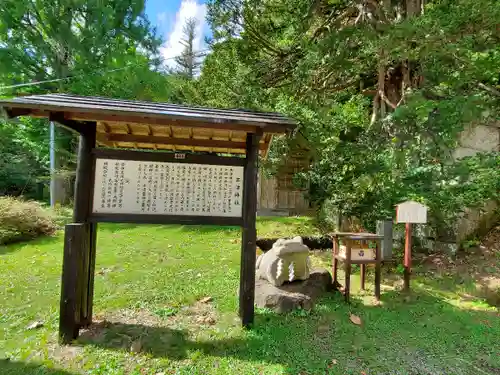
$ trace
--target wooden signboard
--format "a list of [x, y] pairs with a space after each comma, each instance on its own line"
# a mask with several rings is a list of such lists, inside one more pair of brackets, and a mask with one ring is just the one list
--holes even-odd
[[427, 207], [417, 202], [411, 201], [407, 201], [397, 205], [397, 212], [396, 223], [427, 223]]
[[97, 159], [95, 169], [95, 186], [93, 200], [93, 213], [173, 215], [211, 216], [232, 217], [241, 218], [242, 214], [243, 188], [243, 178], [244, 168], [240, 166], [206, 165], [202, 164], [146, 161], [107, 159]]
[[404, 270], [404, 290], [409, 292], [410, 288], [411, 262], [412, 231], [412, 224], [418, 223], [422, 224], [427, 222], [427, 207], [417, 202], [411, 201], [407, 201], [396, 205], [396, 223], [406, 223], [405, 234]]
[[275, 113], [180, 106], [164, 103], [96, 97], [85, 97], [67, 94], [48, 94], [0, 100], [0, 111], [11, 117], [26, 116], [44, 117], [80, 134], [75, 185], [73, 222], [66, 225], [61, 286], [59, 333], [61, 343], [68, 344], [78, 337], [80, 328], [87, 327], [92, 323], [97, 234], [98, 222], [196, 225], [224, 225], [241, 227], [241, 245], [239, 311], [243, 327], [251, 327], [254, 320], [256, 241], [257, 183], [259, 155], [266, 156], [273, 134], [287, 134], [297, 127], [293, 121]]

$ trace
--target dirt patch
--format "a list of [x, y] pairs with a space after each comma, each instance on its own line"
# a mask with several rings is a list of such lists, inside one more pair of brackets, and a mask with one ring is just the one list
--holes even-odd
[[487, 235], [479, 246], [463, 250], [453, 258], [449, 256], [441, 254], [435, 254], [416, 259], [415, 263], [421, 265], [420, 272], [426, 273], [428, 272], [443, 278], [447, 278], [453, 281], [452, 285], [459, 285], [467, 283], [475, 284], [477, 290], [470, 294], [464, 293], [463, 298], [466, 301], [475, 298], [481, 298], [486, 300], [486, 302], [493, 306], [500, 307], [500, 226], [497, 226]]
[[192, 305], [180, 309], [180, 313], [175, 316], [172, 320], [182, 324], [183, 323], [189, 326], [198, 325], [214, 325], [217, 321], [218, 316], [217, 315], [213, 304], [209, 302], [204, 302], [203, 300], [196, 302]]

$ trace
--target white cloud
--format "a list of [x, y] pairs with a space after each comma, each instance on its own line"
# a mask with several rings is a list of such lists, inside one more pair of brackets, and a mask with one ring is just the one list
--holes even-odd
[[[196, 30], [196, 38], [194, 41], [194, 51], [201, 51], [204, 47], [204, 37], [206, 10], [206, 4], [199, 4], [197, 0], [182, 0], [179, 10], [176, 15], [174, 24], [171, 32], [166, 35], [166, 43], [160, 50], [165, 61], [166, 67], [175, 68], [176, 64], [172, 57], [179, 56], [185, 47], [180, 43], [183, 37], [183, 27], [188, 18], [195, 18], [198, 22]], [[161, 12], [158, 16], [158, 21], [164, 21], [167, 15]]]

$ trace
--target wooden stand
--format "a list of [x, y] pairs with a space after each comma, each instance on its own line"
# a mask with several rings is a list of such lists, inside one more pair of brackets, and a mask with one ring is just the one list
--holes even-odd
[[[370, 233], [356, 233], [336, 232], [331, 235], [333, 244], [332, 259], [333, 263], [332, 268], [334, 287], [338, 287], [338, 261], [344, 262], [345, 280], [344, 291], [345, 301], [349, 303], [350, 291], [350, 280], [352, 264], [359, 264], [361, 268], [361, 289], [365, 289], [366, 267], [367, 264], [375, 264], [375, 296], [378, 301], [380, 298], [381, 271], [381, 241], [384, 236]], [[353, 259], [352, 254], [353, 246], [355, 242], [366, 245], [370, 242], [375, 242], [375, 259]], [[345, 243], [345, 252], [343, 255], [340, 250], [340, 239]]]

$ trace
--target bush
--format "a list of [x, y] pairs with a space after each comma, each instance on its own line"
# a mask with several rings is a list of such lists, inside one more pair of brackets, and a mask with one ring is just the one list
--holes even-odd
[[41, 204], [35, 201], [25, 201], [17, 198], [5, 197], [0, 197], [0, 245], [26, 240], [43, 235], [51, 235], [56, 231], [57, 227], [54, 216], [47, 210], [43, 208]]

